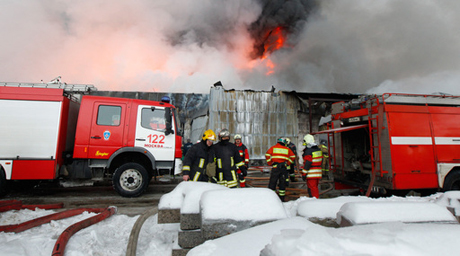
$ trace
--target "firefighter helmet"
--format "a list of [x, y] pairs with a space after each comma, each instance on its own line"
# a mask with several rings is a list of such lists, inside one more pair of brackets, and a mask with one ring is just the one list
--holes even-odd
[[290, 138], [286, 138], [286, 145], [289, 145], [291, 141]]
[[237, 134], [234, 136], [234, 140], [240, 139], [241, 141], [242, 137], [240, 134]]
[[308, 134], [304, 136], [304, 138], [303, 145], [306, 146], [312, 145], [316, 143], [315, 142], [314, 137], [310, 134]]
[[283, 144], [286, 145], [286, 138], [282, 137], [280, 137], [279, 139], [278, 137], [278, 142]]
[[216, 140], [216, 136], [214, 132], [210, 129], [208, 130], [206, 130], [203, 135], [202, 138], [202, 140], [209, 140], [214, 141]]
[[225, 137], [230, 137], [230, 133], [228, 129], [225, 128], [223, 129], [219, 132], [219, 140], [223, 140], [221, 139]]

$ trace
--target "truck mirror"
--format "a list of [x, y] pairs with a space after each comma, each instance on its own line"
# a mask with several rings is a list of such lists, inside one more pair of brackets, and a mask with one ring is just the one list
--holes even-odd
[[169, 108], [165, 108], [165, 118], [166, 124], [165, 135], [174, 134], [174, 131], [172, 129], [172, 118], [171, 109]]

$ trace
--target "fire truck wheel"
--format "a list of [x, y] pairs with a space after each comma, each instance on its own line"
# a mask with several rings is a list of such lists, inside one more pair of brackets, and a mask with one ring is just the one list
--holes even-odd
[[6, 176], [2, 168], [0, 166], [0, 196], [3, 196], [7, 194], [8, 190], [6, 178]]
[[445, 179], [444, 185], [443, 187], [444, 191], [456, 190], [460, 190], [460, 170], [452, 170]]
[[137, 163], [126, 163], [117, 168], [113, 176], [113, 187], [117, 193], [124, 197], [135, 197], [139, 196], [147, 189], [149, 182], [149, 177], [148, 173], [145, 168], [141, 165]]

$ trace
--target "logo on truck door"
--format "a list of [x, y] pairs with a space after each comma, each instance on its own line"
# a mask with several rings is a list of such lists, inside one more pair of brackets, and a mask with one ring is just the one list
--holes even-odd
[[105, 130], [103, 134], [104, 140], [109, 140], [110, 136], [111, 136], [111, 132], [107, 130], [106, 131]]

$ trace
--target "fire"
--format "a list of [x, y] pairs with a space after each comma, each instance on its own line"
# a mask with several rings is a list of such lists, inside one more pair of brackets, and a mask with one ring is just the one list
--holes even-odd
[[286, 37], [285, 30], [281, 27], [277, 27], [274, 29], [267, 33], [266, 39], [264, 42], [264, 50], [263, 54], [261, 58], [265, 63], [267, 70], [266, 75], [270, 75], [274, 73], [275, 64], [272, 61], [269, 57], [269, 55], [275, 51], [280, 49], [285, 46]]
[[270, 54], [277, 50], [278, 50], [284, 46], [286, 39], [285, 30], [281, 27], [277, 27], [274, 29], [267, 33], [266, 39], [264, 42], [264, 52], [262, 58], [263, 59], [267, 57]]

